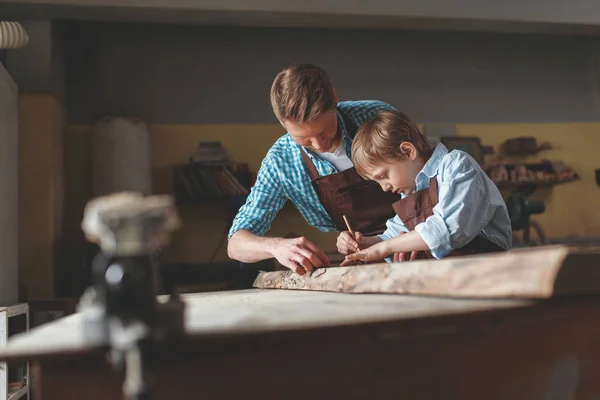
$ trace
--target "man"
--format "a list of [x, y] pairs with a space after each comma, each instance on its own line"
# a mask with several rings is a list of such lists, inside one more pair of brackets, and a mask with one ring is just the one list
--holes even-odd
[[274, 219], [287, 200], [291, 200], [309, 224], [323, 231], [345, 231], [344, 215], [356, 231], [373, 235], [383, 233], [386, 221], [395, 215], [391, 204], [400, 199], [399, 195], [384, 192], [376, 182], [363, 180], [355, 170], [350, 159], [351, 144], [358, 127], [381, 110], [395, 110], [390, 105], [377, 101], [356, 101], [338, 102], [337, 96], [326, 72], [317, 66], [308, 64], [298, 64], [286, 68], [277, 75], [272, 85], [270, 98], [274, 113], [288, 133], [279, 138], [268, 152], [259, 170], [256, 181], [246, 202], [234, 220], [228, 236], [228, 254], [230, 258], [249, 263], [274, 257], [283, 265], [301, 275], [320, 267], [329, 265], [329, 261], [322, 250], [305, 238], [275, 238], [262, 236], [269, 230]]

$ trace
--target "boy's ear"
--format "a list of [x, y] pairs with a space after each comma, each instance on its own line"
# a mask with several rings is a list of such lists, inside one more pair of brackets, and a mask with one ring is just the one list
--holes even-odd
[[405, 155], [407, 159], [412, 161], [416, 159], [418, 157], [418, 153], [416, 147], [412, 143], [405, 141], [400, 143], [399, 149], [401, 153]]

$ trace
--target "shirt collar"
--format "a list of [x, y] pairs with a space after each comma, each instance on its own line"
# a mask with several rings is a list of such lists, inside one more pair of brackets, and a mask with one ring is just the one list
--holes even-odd
[[[351, 149], [352, 139], [349, 135], [343, 119], [340, 112], [338, 107], [336, 110], [337, 122], [337, 133], [341, 135], [342, 140], [344, 141], [345, 149], [346, 153], [349, 158], [351, 157]], [[301, 145], [302, 148], [310, 158], [314, 160], [315, 156], [314, 152], [307, 148]]]
[[429, 179], [437, 175], [438, 170], [442, 159], [448, 152], [448, 151], [445, 145], [439, 142], [435, 148], [431, 156], [427, 161], [422, 169], [417, 175], [416, 180], [418, 185], [419, 177], [425, 176]]

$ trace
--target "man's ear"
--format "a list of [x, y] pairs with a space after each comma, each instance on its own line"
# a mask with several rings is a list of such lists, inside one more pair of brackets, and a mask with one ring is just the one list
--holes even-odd
[[399, 148], [400, 152], [406, 156], [408, 160], [414, 161], [418, 156], [418, 153], [416, 147], [411, 143], [407, 141], [405, 141], [400, 143]]
[[286, 121], [284, 120], [278, 119], [280, 123], [285, 130], [289, 130], [288, 129], [286, 125]]

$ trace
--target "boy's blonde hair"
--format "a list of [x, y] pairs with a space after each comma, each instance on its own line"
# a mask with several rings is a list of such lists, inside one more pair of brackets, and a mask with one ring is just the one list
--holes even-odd
[[407, 159], [407, 155], [400, 150], [400, 144], [405, 141], [413, 144], [417, 150], [418, 156], [427, 159], [432, 155], [432, 149], [426, 137], [421, 133], [416, 125], [411, 119], [401, 112], [388, 110], [379, 112], [359, 128], [352, 144], [352, 161], [358, 173], [365, 178], [369, 177], [366, 171], [381, 162], [400, 161]]
[[277, 75], [272, 85], [270, 95], [271, 104], [274, 112], [279, 121], [289, 120], [298, 123], [311, 121], [319, 117], [323, 112], [335, 109], [337, 105], [334, 90], [327, 73], [320, 67], [310, 64], [297, 64], [286, 68]]

